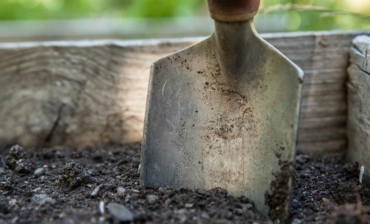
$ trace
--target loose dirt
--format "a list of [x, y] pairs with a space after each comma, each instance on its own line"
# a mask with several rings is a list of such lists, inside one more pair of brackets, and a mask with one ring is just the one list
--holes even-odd
[[[231, 197], [222, 189], [205, 190], [175, 189], [164, 186], [158, 186], [151, 188], [139, 186], [139, 174], [140, 144], [133, 144], [124, 146], [109, 146], [97, 149], [89, 148], [78, 149], [57, 147], [51, 148], [25, 149], [18, 146], [9, 146], [1, 148], [0, 171], [0, 223], [118, 223], [122, 222], [145, 223], [274, 223], [255, 212], [253, 202], [244, 197]], [[315, 158], [304, 155], [296, 156], [295, 173], [296, 178], [290, 204], [289, 223], [370, 223], [369, 219], [370, 189], [364, 186], [358, 182], [358, 164], [343, 164], [339, 157]]]

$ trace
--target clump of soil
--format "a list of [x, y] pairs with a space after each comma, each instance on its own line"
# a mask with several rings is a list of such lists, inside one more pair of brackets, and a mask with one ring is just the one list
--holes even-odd
[[6, 164], [9, 168], [13, 170], [17, 173], [22, 174], [27, 174], [33, 169], [27, 160], [27, 155], [23, 148], [17, 145], [15, 145], [9, 150], [9, 154], [6, 157]]
[[[97, 149], [89, 148], [76, 149], [55, 147], [51, 148], [28, 149], [5, 147], [0, 151], [0, 155], [5, 158], [6, 168], [0, 168], [0, 223], [117, 223], [122, 222], [147, 223], [274, 223], [255, 212], [253, 202], [244, 197], [231, 197], [222, 189], [205, 190], [175, 189], [164, 186], [158, 186], [151, 188], [139, 186], [139, 178], [140, 144], [133, 144], [125, 146], [109, 146]], [[358, 164], [344, 165], [337, 156], [324, 159], [310, 157], [305, 155], [298, 155], [296, 165], [296, 178], [290, 204], [289, 223], [369, 223], [369, 215], [370, 190], [358, 182]], [[26, 172], [19, 172], [16, 167], [23, 162]]]
[[89, 174], [84, 170], [80, 164], [73, 161], [72, 162], [68, 162], [64, 164], [63, 170], [62, 179], [65, 184], [71, 189], [73, 189], [81, 185], [82, 184], [86, 184], [92, 182], [94, 182]]
[[265, 194], [265, 203], [269, 206], [269, 210], [268, 215], [272, 220], [281, 222], [285, 222], [287, 217], [286, 210], [288, 209], [284, 205], [289, 204], [290, 194], [290, 185], [291, 180], [295, 173], [292, 162], [286, 161], [279, 161], [280, 171], [274, 173], [275, 179], [271, 182], [270, 186], [270, 190]]

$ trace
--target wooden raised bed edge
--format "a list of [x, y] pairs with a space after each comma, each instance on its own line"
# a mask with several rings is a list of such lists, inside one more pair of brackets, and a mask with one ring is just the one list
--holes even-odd
[[347, 154], [347, 159], [351, 162], [357, 161], [361, 167], [363, 166], [363, 174], [364, 181], [368, 184], [370, 184], [370, 149], [369, 151], [370, 143], [370, 36], [358, 36], [353, 41], [353, 45], [350, 51], [350, 60], [351, 64], [348, 70], [349, 76], [347, 84], [348, 94], [348, 102], [347, 133], [349, 142]]
[[[99, 146], [110, 143], [118, 144], [134, 142], [141, 140], [150, 65], [156, 59], [189, 46], [204, 38], [187, 38], [185, 39], [175, 39], [128, 41], [83, 41], [20, 43], [4, 43], [0, 45], [0, 143], [17, 143], [27, 147], [47, 145], [64, 145], [76, 147], [91, 146]], [[359, 35], [370, 34], [370, 30], [357, 32], [325, 32], [266, 34], [262, 36], [301, 67], [305, 73], [297, 149], [300, 152], [319, 155], [327, 155], [337, 153], [343, 153], [347, 146], [346, 128], [347, 110], [346, 86], [349, 49], [353, 38]]]

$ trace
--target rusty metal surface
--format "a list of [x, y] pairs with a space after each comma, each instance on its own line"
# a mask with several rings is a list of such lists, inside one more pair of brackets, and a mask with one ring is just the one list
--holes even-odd
[[[244, 195], [254, 200], [259, 211], [265, 214], [272, 210], [277, 211], [287, 209], [288, 195], [278, 201], [279, 207], [270, 208], [265, 202], [265, 195], [278, 189], [270, 187], [283, 170], [283, 164], [293, 164], [303, 72], [279, 52], [259, 37], [254, 28], [253, 21], [238, 23], [225, 23], [215, 21], [216, 29], [215, 33], [203, 42], [159, 60], [153, 63], [150, 80], [142, 149], [141, 170], [141, 183], [148, 186], [158, 185], [170, 185], [177, 188], [183, 187], [208, 189], [218, 187], [227, 189], [229, 193], [236, 196]], [[290, 192], [291, 176], [284, 180], [286, 191]]]

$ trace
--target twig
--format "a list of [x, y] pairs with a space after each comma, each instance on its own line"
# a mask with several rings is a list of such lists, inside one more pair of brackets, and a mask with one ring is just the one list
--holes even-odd
[[57, 117], [53, 124], [53, 125], [46, 138], [45, 139], [45, 143], [50, 143], [54, 134], [55, 134], [55, 131], [58, 126], [61, 119], [63, 107], [66, 105], [63, 103], [62, 103], [59, 108], [58, 111]]

